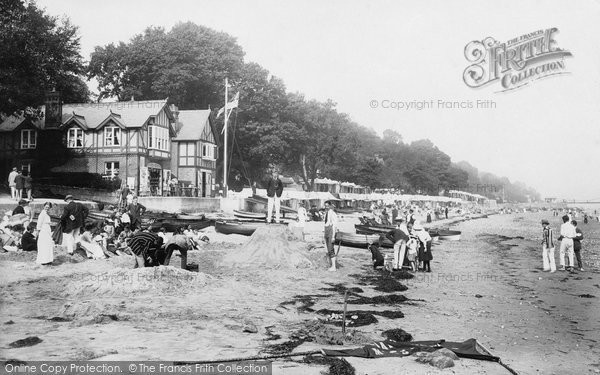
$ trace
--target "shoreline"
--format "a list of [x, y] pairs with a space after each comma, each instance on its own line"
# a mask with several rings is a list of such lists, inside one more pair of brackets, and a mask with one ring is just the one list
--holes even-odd
[[[342, 247], [339, 256], [341, 268], [335, 273], [325, 271], [322, 223], [313, 222], [307, 225], [307, 242], [313, 245], [307, 256], [317, 267], [291, 270], [282, 269], [230, 268], [219, 263], [226, 254], [239, 249], [248, 237], [210, 233], [211, 245], [189, 255], [189, 262], [198, 264], [199, 271], [191, 281], [182, 279], [187, 272], [174, 267], [133, 271], [127, 268], [127, 260], [66, 262], [46, 270], [24, 259], [8, 260], [4, 254], [1, 258], [2, 323], [5, 333], [0, 341], [2, 347], [27, 335], [39, 337], [44, 341], [35, 346], [1, 350], [0, 357], [24, 360], [47, 359], [146, 360], [195, 360], [253, 356], [272, 345], [288, 342], [290, 335], [321, 315], [300, 310], [302, 303], [281, 305], [299, 295], [317, 295], [311, 309], [341, 310], [344, 294], [320, 289], [340, 285], [347, 288], [362, 288], [364, 297], [385, 296], [351, 275], [378, 275], [370, 268], [370, 253], [366, 250]], [[383, 339], [381, 333], [387, 329], [402, 328], [417, 340], [445, 339], [449, 341], [461, 341], [473, 337], [519, 373], [583, 373], [600, 369], [599, 352], [594, 346], [600, 339], [598, 318], [600, 290], [600, 267], [572, 275], [564, 272], [547, 273], [541, 272], [541, 250], [536, 249], [540, 220], [547, 212], [491, 216], [487, 219], [461, 221], [453, 226], [464, 232], [461, 241], [441, 242], [433, 246], [432, 274], [416, 273], [412, 280], [397, 280], [409, 288], [400, 293], [413, 301], [394, 305], [348, 305], [351, 310], [402, 311], [404, 318], [393, 319], [377, 316], [378, 323], [355, 328], [373, 340]], [[496, 363], [462, 359], [452, 368], [441, 370], [415, 361], [413, 357], [377, 359], [346, 358], [358, 374], [395, 373], [453, 373], [503, 374], [508, 372]], [[286, 361], [274, 361], [273, 374], [318, 374], [325, 367]], [[119, 288], [89, 277], [100, 274], [130, 276], [136, 281]], [[306, 342], [293, 349], [298, 352], [334, 346]], [[243, 333], [243, 327], [249, 321], [257, 327], [258, 333]], [[59, 316], [70, 316], [71, 321], [59, 322], [47, 320]], [[353, 218], [345, 216], [343, 225], [353, 227]], [[600, 233], [600, 225], [591, 222], [588, 228]], [[77, 279], [76, 275], [88, 275], [88, 280]]]

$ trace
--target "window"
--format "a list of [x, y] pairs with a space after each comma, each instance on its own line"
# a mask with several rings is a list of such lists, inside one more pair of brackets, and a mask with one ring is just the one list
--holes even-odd
[[109, 178], [114, 178], [118, 176], [119, 172], [119, 162], [105, 162], [105, 172], [104, 177]]
[[116, 146], [120, 145], [120, 128], [116, 127], [112, 126], [114, 127], [107, 127], [105, 128], [104, 137], [104, 145], [107, 146]]
[[194, 166], [195, 148], [195, 144], [192, 142], [179, 142], [179, 166]]
[[204, 158], [216, 160], [216, 146], [206, 143], [202, 145], [202, 157]]
[[169, 133], [167, 128], [155, 126], [148, 126], [148, 148], [156, 149], [165, 151], [169, 151]]
[[31, 163], [27, 163], [25, 164], [21, 164], [21, 170], [25, 176], [26, 173], [28, 176], [31, 172]]
[[21, 149], [32, 149], [36, 148], [36, 141], [37, 135], [35, 130], [30, 129], [26, 129], [21, 131]]
[[68, 130], [67, 137], [67, 147], [70, 148], [82, 148], [84, 144], [83, 141], [83, 135], [84, 137], [83, 129], [77, 128], [71, 128]]

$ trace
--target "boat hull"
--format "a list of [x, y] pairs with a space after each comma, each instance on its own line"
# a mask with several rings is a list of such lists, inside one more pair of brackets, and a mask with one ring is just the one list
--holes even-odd
[[215, 223], [215, 228], [216, 232], [224, 234], [238, 234], [247, 236], [251, 236], [255, 231], [258, 227], [268, 225], [264, 223], [250, 223], [230, 222], [218, 220]]
[[443, 230], [438, 232], [440, 241], [441, 240], [452, 241], [459, 241], [461, 237], [461, 232], [459, 231], [455, 231], [449, 230], [443, 231]]
[[[380, 235], [378, 234], [357, 234], [346, 232], [337, 232], [335, 238], [335, 242], [345, 246], [351, 247], [362, 248], [367, 248], [369, 243], [374, 243], [379, 241]], [[394, 246], [387, 238], [382, 242], [382, 247], [391, 248]]]

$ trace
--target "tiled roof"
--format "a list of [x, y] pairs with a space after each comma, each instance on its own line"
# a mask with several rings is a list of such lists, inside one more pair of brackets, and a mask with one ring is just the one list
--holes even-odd
[[[7, 117], [4, 121], [0, 123], [0, 132], [4, 131], [9, 132], [14, 130], [26, 120], [26, 117], [12, 115]], [[43, 120], [40, 120], [32, 122], [35, 127], [39, 128], [43, 128]]]
[[75, 116], [81, 121], [83, 120], [89, 129], [97, 129], [111, 114], [116, 118], [126, 127], [131, 128], [142, 127], [151, 116], [156, 116], [167, 104], [167, 99], [162, 100], [136, 101], [123, 102], [64, 104], [62, 107], [62, 119], [64, 124]]
[[208, 110], [180, 110], [177, 126], [178, 130], [177, 136], [173, 139], [177, 141], [186, 140], [197, 140], [201, 139], [202, 133], [209, 120], [211, 110], [207, 109]]

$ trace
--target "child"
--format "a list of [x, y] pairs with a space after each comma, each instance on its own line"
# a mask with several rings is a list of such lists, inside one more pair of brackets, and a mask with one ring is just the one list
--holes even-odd
[[36, 225], [32, 223], [30, 223], [27, 227], [21, 239], [21, 244], [23, 251], [37, 251], [37, 240], [35, 236], [34, 235], [34, 231], [36, 227]]
[[407, 255], [410, 265], [411, 268], [413, 272], [416, 272], [417, 268], [416, 267], [417, 253], [418, 241], [415, 237], [411, 237], [407, 243], [407, 247], [408, 251]]
[[377, 269], [377, 267], [381, 267], [384, 266], [384, 257], [379, 249], [380, 245], [381, 239], [377, 242], [369, 244], [368, 248], [371, 252], [372, 256], [373, 269]]

